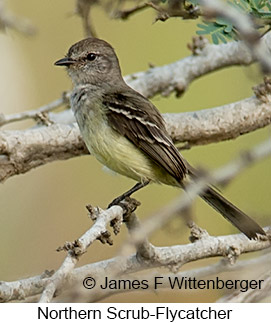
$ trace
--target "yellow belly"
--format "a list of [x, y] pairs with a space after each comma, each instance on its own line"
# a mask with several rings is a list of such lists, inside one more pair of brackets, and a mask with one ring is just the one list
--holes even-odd
[[176, 186], [179, 186], [176, 180], [161, 167], [156, 164], [129, 140], [119, 134], [107, 124], [107, 119], [100, 113], [89, 111], [86, 113], [76, 113], [76, 118], [83, 138], [91, 154], [93, 155], [104, 165], [115, 172], [131, 178], [139, 182], [142, 181], [148, 180], [159, 183], [163, 183]]

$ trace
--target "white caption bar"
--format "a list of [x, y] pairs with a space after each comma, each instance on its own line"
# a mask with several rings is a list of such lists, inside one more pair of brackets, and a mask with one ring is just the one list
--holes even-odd
[[48, 322], [65, 321], [76, 322], [80, 321], [113, 322], [122, 322], [128, 320], [131, 322], [156, 322], [161, 319], [164, 322], [173, 323], [193, 320], [212, 321], [216, 322], [221, 321], [227, 321], [239, 323], [247, 320], [257, 322], [265, 319], [268, 315], [270, 308], [270, 304], [213, 304], [209, 303], [199, 304], [167, 303], [169, 304], [159, 303], [109, 303], [71, 304], [60, 303], [46, 304], [0, 304], [0, 322], [25, 322], [30, 323], [35, 322]]

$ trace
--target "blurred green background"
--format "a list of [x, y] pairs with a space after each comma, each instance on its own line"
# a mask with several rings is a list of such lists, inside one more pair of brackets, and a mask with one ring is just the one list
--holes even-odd
[[[135, 183], [120, 176], [113, 176], [103, 171], [101, 165], [93, 157], [85, 156], [65, 161], [55, 162], [33, 170], [23, 175], [12, 177], [0, 186], [0, 280], [15, 280], [41, 273], [46, 269], [57, 269], [65, 257], [65, 253], [57, 253], [55, 249], [66, 241], [72, 241], [80, 236], [90, 225], [85, 208], [86, 204], [98, 205], [104, 207], [114, 198]], [[27, 17], [38, 29], [37, 35], [29, 37], [10, 30], [0, 34], [0, 82], [1, 112], [7, 114], [33, 109], [59, 98], [63, 91], [71, 89], [71, 83], [64, 70], [55, 67], [53, 63], [64, 55], [71, 45], [84, 37], [80, 18], [74, 14], [75, 0], [46, 1], [42, 0], [11, 0], [6, 2], [9, 9], [19, 16]], [[99, 36], [112, 44], [118, 54], [124, 75], [147, 69], [149, 64], [162, 65], [175, 61], [190, 54], [187, 45], [196, 31], [196, 22], [171, 19], [164, 23], [160, 22], [153, 24], [154, 13], [151, 9], [135, 15], [125, 22], [109, 19], [101, 9], [95, 8], [92, 14], [94, 24]], [[203, 77], [193, 83], [183, 97], [176, 99], [173, 94], [170, 98], [155, 97], [152, 101], [162, 112], [173, 112], [190, 111], [217, 106], [243, 99], [252, 95], [251, 87], [262, 80], [257, 66], [228, 68]], [[271, 179], [270, 158], [246, 170], [223, 191], [229, 199], [264, 225], [269, 223], [271, 203], [270, 195]], [[270, 126], [232, 141], [200, 147], [196, 147], [182, 154], [194, 165], [200, 165], [209, 169], [222, 165], [236, 156], [241, 151], [247, 149], [270, 137]], [[202, 302], [214, 301], [220, 296], [220, 292], [213, 291], [197, 293], [183, 292], [161, 291], [157, 293], [130, 293], [111, 297], [105, 301]], [[165, 186], [151, 185], [134, 196], [143, 203], [136, 213], [142, 218], [147, 217], [179, 195], [179, 190]], [[237, 232], [231, 225], [204, 203], [197, 201], [193, 209], [198, 224], [207, 229], [210, 234], [219, 235]], [[151, 242], [158, 246], [188, 243], [189, 233], [180, 219], [176, 219], [151, 237]], [[114, 246], [108, 247], [96, 241], [80, 260], [79, 265], [105, 259], [116, 255], [121, 242], [128, 236], [124, 226], [120, 235], [114, 238]], [[255, 278], [255, 273], [247, 272], [223, 275], [220, 277], [231, 277]], [[202, 266], [219, 259], [202, 261], [184, 266], [184, 270], [197, 266]], [[32, 122], [13, 124], [2, 129], [23, 128]]]

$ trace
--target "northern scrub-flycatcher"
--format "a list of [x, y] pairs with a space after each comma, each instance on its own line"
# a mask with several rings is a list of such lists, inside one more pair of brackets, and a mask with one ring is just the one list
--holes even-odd
[[[124, 81], [122, 77], [118, 59], [111, 45], [104, 41], [96, 38], [87, 38], [75, 44], [70, 48], [66, 57], [57, 61], [54, 65], [66, 66], [74, 86], [70, 100], [72, 107], [83, 138], [91, 154], [110, 169], [118, 173], [133, 179], [139, 183], [128, 194], [150, 182], [163, 183], [169, 185], [185, 188], [185, 178], [195, 176], [193, 169], [181, 155], [173, 143], [165, 127], [163, 117], [154, 105], [146, 98], [128, 86]], [[253, 220], [221, 195], [213, 188], [209, 186], [199, 195], [202, 198], [249, 238], [256, 238], [258, 234], [266, 235], [263, 229]]]

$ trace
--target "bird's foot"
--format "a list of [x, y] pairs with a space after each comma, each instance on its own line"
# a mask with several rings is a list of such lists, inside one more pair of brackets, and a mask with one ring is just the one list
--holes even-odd
[[119, 205], [121, 201], [123, 201], [127, 196], [125, 193], [116, 198], [109, 204], [107, 208], [109, 209], [111, 207], [115, 205]]
[[108, 206], [107, 208], [109, 208], [114, 205], [119, 205], [121, 201], [125, 200], [126, 198], [131, 196], [134, 193], [147, 185], [148, 185], [149, 181], [143, 181], [145, 182], [140, 182], [136, 184], [129, 190], [113, 200]]

